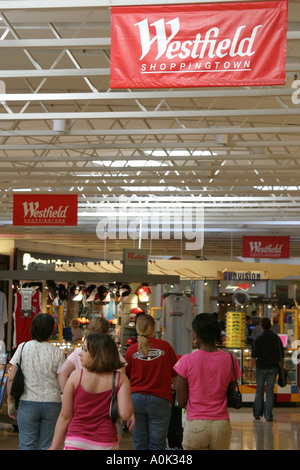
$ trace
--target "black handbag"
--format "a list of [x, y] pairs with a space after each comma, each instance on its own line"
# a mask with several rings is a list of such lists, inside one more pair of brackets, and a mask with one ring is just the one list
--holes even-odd
[[[285, 369], [283, 361], [282, 352], [280, 343], [279, 344], [279, 353], [280, 359], [278, 373], [278, 377], [277, 382], [280, 387], [284, 387], [287, 385], [288, 371]], [[279, 337], [278, 338], [279, 343], [280, 341], [281, 341]]]
[[113, 374], [113, 382], [111, 398], [110, 405], [109, 415], [111, 419], [114, 423], [116, 422], [119, 416], [117, 404], [117, 397], [115, 391], [115, 383], [116, 371], [114, 371]]
[[234, 390], [228, 388], [227, 393], [227, 407], [235, 408], [236, 409], [240, 409], [242, 406], [242, 395], [239, 389], [238, 381], [237, 380], [235, 368], [233, 358], [231, 354], [232, 353], [229, 353], [231, 357], [232, 365], [234, 371], [235, 379], [235, 384], [236, 386]]
[[24, 391], [24, 376], [21, 368], [22, 354], [25, 343], [24, 343], [21, 350], [19, 363], [16, 364], [18, 368], [12, 383], [10, 394], [14, 397], [15, 401], [15, 408], [17, 409], [19, 404], [20, 398]]

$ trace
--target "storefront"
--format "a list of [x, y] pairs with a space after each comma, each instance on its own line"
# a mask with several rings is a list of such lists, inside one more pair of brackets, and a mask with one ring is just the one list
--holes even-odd
[[[72, 342], [70, 324], [72, 319], [78, 319], [83, 335], [90, 320], [101, 315], [110, 321], [110, 329], [123, 355], [130, 344], [136, 341], [135, 321], [138, 314], [142, 311], [152, 314], [156, 321], [156, 336], [170, 341], [178, 355], [190, 353], [194, 347], [190, 339], [190, 324], [194, 315], [204, 311], [217, 314], [223, 330], [223, 342], [219, 345], [236, 355], [242, 371], [241, 388], [244, 403], [253, 403], [255, 391], [255, 374], [250, 370], [251, 344], [246, 326], [246, 317], [253, 317], [254, 310], [258, 319], [267, 315], [273, 322], [278, 319], [278, 327], [285, 346], [285, 358], [288, 371], [288, 385], [282, 389], [276, 386], [275, 392], [277, 402], [295, 404], [300, 402], [298, 361], [299, 324], [298, 295], [300, 283], [293, 274], [297, 267], [282, 265], [280, 272], [284, 277], [287, 270], [291, 279], [267, 279], [268, 270], [276, 273], [276, 264], [259, 264], [264, 279], [247, 280], [221, 279], [220, 273], [224, 272], [224, 262], [167, 260], [163, 261], [149, 260], [147, 254], [145, 260], [127, 264], [124, 260], [108, 261], [85, 260], [78, 258], [57, 260], [54, 255], [19, 252], [15, 266], [19, 269], [0, 272], [0, 282], [11, 283], [13, 290], [13, 304], [8, 306], [7, 350], [12, 351], [24, 338], [17, 340], [18, 318], [24, 321], [22, 302], [26, 296], [37, 303], [33, 314], [47, 311], [55, 317], [57, 328], [53, 340], [57, 346], [64, 349], [66, 356], [79, 344]], [[180, 334], [170, 335], [172, 324], [167, 322], [168, 310], [179, 305], [184, 312], [185, 322]], [[239, 333], [233, 343], [230, 328], [235, 327], [230, 319], [230, 314], [239, 320]], [[227, 272], [236, 272], [236, 265], [226, 263]], [[29, 323], [34, 311], [29, 308], [26, 319]], [[250, 269], [248, 263], [238, 263], [239, 267]], [[207, 278], [198, 274], [206, 269]], [[139, 249], [134, 253], [139, 255]]]

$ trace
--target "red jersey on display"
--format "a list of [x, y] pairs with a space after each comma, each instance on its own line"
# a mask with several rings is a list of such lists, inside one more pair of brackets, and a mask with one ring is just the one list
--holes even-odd
[[132, 394], [137, 392], [156, 396], [168, 400], [172, 403], [172, 378], [177, 375], [173, 368], [177, 361], [176, 355], [170, 344], [165, 341], [150, 337], [149, 339], [150, 347], [148, 357], [145, 357], [138, 349], [138, 344], [136, 343], [129, 347], [126, 353], [125, 358], [127, 364], [126, 373], [130, 381]]
[[42, 295], [39, 289], [32, 292], [31, 299], [31, 315], [24, 316], [22, 313], [22, 294], [19, 292], [16, 293], [14, 297], [14, 310], [13, 314], [14, 324], [14, 328], [13, 347], [16, 348], [20, 343], [28, 341], [32, 339], [30, 331], [33, 317], [42, 312], [41, 299]]

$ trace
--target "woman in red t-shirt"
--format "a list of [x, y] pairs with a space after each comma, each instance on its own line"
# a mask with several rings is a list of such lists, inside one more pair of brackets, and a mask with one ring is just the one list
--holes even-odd
[[165, 449], [172, 408], [172, 379], [178, 375], [173, 368], [177, 360], [174, 350], [166, 341], [160, 340], [153, 337], [155, 329], [155, 321], [151, 315], [143, 314], [138, 317], [136, 325], [138, 336], [138, 342], [130, 346], [126, 353], [125, 359], [127, 363], [126, 373], [130, 381], [135, 419], [135, 427], [132, 431], [133, 445], [135, 450], [144, 450], [149, 449], [161, 450]]

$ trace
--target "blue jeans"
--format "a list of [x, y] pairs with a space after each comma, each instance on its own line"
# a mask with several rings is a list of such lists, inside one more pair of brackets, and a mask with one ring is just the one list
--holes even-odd
[[[256, 368], [256, 391], [255, 398], [253, 406], [253, 413], [254, 417], [258, 417], [263, 416], [267, 419], [272, 419], [273, 417], [272, 412], [274, 404], [274, 387], [276, 379], [278, 372], [278, 368], [274, 369], [260, 369]], [[266, 399], [264, 405], [264, 386], [266, 383]]]
[[136, 422], [135, 427], [132, 433], [133, 444], [134, 450], [145, 450], [149, 449], [156, 450], [164, 450], [166, 446], [166, 442], [171, 415], [172, 406], [170, 401], [151, 395], [147, 395], [139, 393], [132, 393], [132, 400]]
[[17, 415], [17, 422], [19, 430], [19, 450], [46, 450], [50, 447], [52, 440], [57, 419], [61, 409], [61, 403], [51, 402], [37, 402], [21, 400], [19, 404]]

